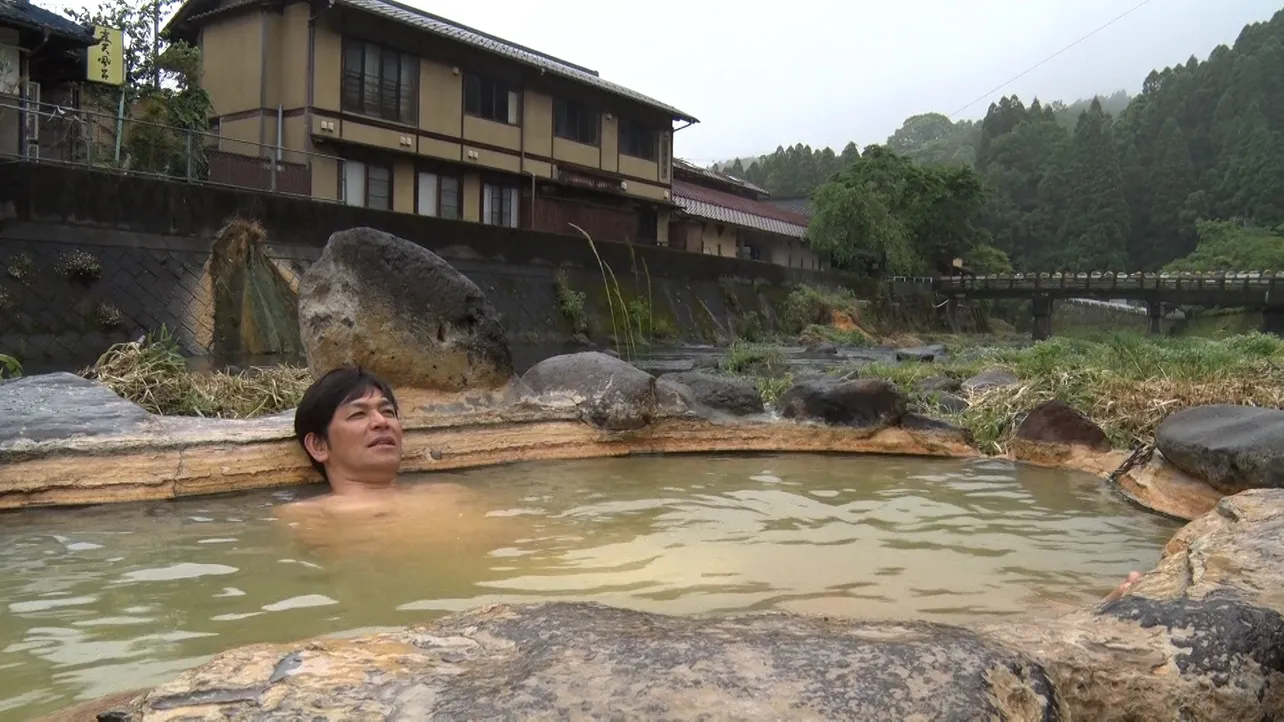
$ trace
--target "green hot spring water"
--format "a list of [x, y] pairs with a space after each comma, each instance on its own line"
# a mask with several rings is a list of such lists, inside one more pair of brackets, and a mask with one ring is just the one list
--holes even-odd
[[876, 456], [758, 455], [750, 456], [664, 456], [502, 466], [407, 480], [426, 486], [424, 512], [395, 522], [377, 518], [294, 525], [274, 518], [277, 506], [323, 491], [319, 488], [231, 495], [160, 503], [25, 511], [0, 515], [0, 719], [24, 719], [98, 696], [157, 684], [229, 647], [426, 622], [450, 612], [493, 602], [585, 600], [662, 613], [728, 613], [770, 609], [876, 618], [917, 618], [956, 623], [1023, 612], [1053, 614], [1103, 597], [1132, 569], [1149, 570], [1178, 524], [1135, 510], [1087, 474], [1022, 466], [998, 460], [932, 460]]

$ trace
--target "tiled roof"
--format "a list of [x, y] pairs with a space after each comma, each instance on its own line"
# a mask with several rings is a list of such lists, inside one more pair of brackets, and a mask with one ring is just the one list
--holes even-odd
[[94, 44], [95, 40], [91, 31], [85, 28], [69, 18], [34, 5], [28, 2], [10, 2], [0, 0], [0, 25], [14, 25], [29, 29], [41, 31], [47, 30], [65, 38], [83, 41], [86, 46]]
[[785, 210], [811, 218], [814, 212], [814, 207], [809, 198], [783, 198], [781, 199], [771, 199], [769, 202], [774, 205]]
[[689, 114], [637, 92], [603, 79], [596, 72], [498, 38], [408, 6], [389, 0], [335, 0], [339, 3], [360, 9], [445, 37], [450, 38], [511, 59], [633, 100], [664, 111], [681, 121], [697, 122]]
[[673, 186], [673, 201], [690, 215], [715, 221], [797, 238], [804, 238], [808, 221], [807, 217], [782, 209], [767, 202], [755, 200], [681, 181], [674, 181]]
[[768, 191], [748, 181], [729, 174], [702, 167], [679, 158], [674, 158], [673, 163], [675, 171], [684, 171], [695, 175], [699, 175], [709, 179], [733, 185], [764, 195], [769, 195]]

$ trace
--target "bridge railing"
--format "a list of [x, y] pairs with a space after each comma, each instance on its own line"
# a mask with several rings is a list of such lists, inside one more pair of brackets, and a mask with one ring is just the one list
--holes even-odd
[[[989, 275], [940, 277], [928, 279], [934, 290], [943, 291], [997, 290], [1028, 291], [1048, 290], [1065, 291], [1089, 290], [1093, 291], [1222, 290], [1274, 290], [1277, 286], [1284, 291], [1284, 272], [1264, 272], [1218, 271], [1220, 272], [1142, 273], [1095, 272], [1089, 273], [1021, 273]], [[919, 277], [900, 277], [901, 282], [918, 284], [926, 281]]]

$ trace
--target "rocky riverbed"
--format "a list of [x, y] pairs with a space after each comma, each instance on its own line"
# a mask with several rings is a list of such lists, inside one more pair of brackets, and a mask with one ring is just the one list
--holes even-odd
[[[113, 720], [343, 717], [357, 710], [380, 719], [480, 717], [755, 717], [891, 719], [1269, 719], [1284, 714], [1284, 558], [1278, 543], [1284, 519], [1284, 410], [1197, 403], [1159, 423], [1153, 447], [1120, 448], [1088, 410], [1052, 394], [1003, 417], [1005, 454], [1025, 462], [1091, 470], [1144, 507], [1194, 521], [1172, 539], [1160, 564], [1118, 601], [1056, 619], [966, 628], [924, 624], [889, 624], [771, 615], [722, 619], [661, 617], [589, 605], [549, 604], [478, 609], [422, 627], [346, 640], [317, 640], [232, 650], [164, 685], [98, 705]], [[648, 370], [608, 353], [589, 351], [548, 357], [518, 376], [489, 302], [471, 281], [418, 245], [369, 229], [336, 233], [301, 285], [299, 317], [312, 370], [357, 362], [396, 382], [405, 412], [405, 471], [428, 471], [516, 461], [675, 451], [827, 451], [958, 456], [981, 454], [975, 434], [956, 419], [1026, 392], [1020, 368], [976, 364], [967, 376], [936, 371], [948, 357], [943, 346], [872, 349], [811, 348], [807, 357], [835, 357], [823, 370], [787, 368], [775, 393], [763, 394], [764, 376], [726, 374], [720, 364]], [[317, 481], [291, 434], [289, 412], [247, 420], [179, 418], [151, 414], [99, 383], [69, 374], [48, 374], [0, 383], [0, 508], [159, 499]], [[910, 376], [868, 372], [898, 360]]]

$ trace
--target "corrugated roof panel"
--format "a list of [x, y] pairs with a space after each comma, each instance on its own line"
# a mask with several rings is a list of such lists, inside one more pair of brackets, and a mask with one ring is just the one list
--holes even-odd
[[603, 79], [593, 71], [505, 41], [411, 7], [384, 0], [337, 0], [342, 4], [357, 8], [495, 53], [509, 58], [630, 99], [664, 111], [678, 119], [695, 122], [695, 118], [684, 112], [640, 93]]

